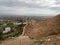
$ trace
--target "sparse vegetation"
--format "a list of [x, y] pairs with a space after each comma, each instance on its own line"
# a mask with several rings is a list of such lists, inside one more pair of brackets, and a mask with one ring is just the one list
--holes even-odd
[[[0, 39], [4, 38], [5, 39], [5, 38], [9, 38], [9, 37], [17, 37], [22, 34], [24, 25], [25, 26], [25, 24], [23, 24], [25, 22], [21, 19], [16, 22], [18, 25], [13, 24], [15, 23], [14, 21], [12, 22], [12, 20], [8, 20], [8, 21], [6, 21], [6, 23], [0, 23], [0, 31], [3, 31], [0, 33]], [[6, 33], [1, 33], [6, 30], [5, 28], [7, 27], [7, 28], [9, 27], [10, 28], [12, 29], [9, 32]], [[21, 24], [18, 24], [18, 23], [21, 23]], [[4, 34], [2, 35], [2, 34]], [[14, 23], [13, 22], [14, 22]]]
[[[12, 39], [8, 41], [10, 42], [10, 45], [57, 45], [57, 44], [60, 44], [60, 15], [58, 15], [59, 16], [53, 17], [54, 18], [48, 19], [48, 20], [43, 20], [42, 21], [40, 20], [40, 21], [39, 20], [35, 20], [33, 19], [32, 21], [30, 18], [29, 21], [27, 21], [28, 22], [27, 25], [25, 26], [24, 21], [21, 19], [17, 21], [18, 25], [14, 25], [14, 23], [13, 23], [14, 21], [8, 21], [8, 23], [6, 23], [7, 25], [5, 25], [6, 27], [11, 27], [12, 28], [12, 32], [9, 33], [7, 33], [4, 36], [5, 39], [7, 37], [7, 39]], [[5, 29], [1, 28], [2, 29], [0, 34], [0, 39], [2, 39], [3, 38], [3, 35], [2, 32]], [[26, 37], [23, 36], [20, 36], [22, 33], [24, 31], [24, 34]], [[3, 45], [8, 45], [8, 43], [6, 42]], [[23, 30], [23, 27], [24, 27], [24, 30]], [[1, 25], [3, 25], [2, 23]], [[18, 38], [16, 38], [17, 36]], [[27, 36], [29, 36], [27, 37]], [[15, 39], [13, 40], [13, 39]], [[25, 27], [24, 26], [25, 26]], [[27, 35], [27, 36], [26, 35]], [[18, 37], [19, 36], [19, 37]], [[16, 38], [16, 39], [15, 38]], [[11, 40], [12, 40], [12, 41]], [[21, 41], [22, 40], [22, 41]]]

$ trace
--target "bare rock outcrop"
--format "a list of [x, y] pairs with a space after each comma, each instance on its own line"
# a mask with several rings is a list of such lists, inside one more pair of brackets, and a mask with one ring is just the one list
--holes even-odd
[[52, 18], [47, 20], [48, 21], [40, 21], [42, 22], [33, 21], [29, 22], [24, 28], [24, 35], [26, 35], [33, 39], [40, 39], [41, 37], [45, 37], [51, 35], [55, 35], [60, 33], [60, 14]]

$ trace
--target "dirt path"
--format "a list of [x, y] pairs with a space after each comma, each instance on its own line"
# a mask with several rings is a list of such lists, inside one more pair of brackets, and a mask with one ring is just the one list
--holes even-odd
[[12, 39], [4, 41], [2, 42], [4, 43], [0, 44], [1, 45], [32, 45], [32, 40], [26, 36], [21, 36], [23, 37], [19, 37], [15, 39]]

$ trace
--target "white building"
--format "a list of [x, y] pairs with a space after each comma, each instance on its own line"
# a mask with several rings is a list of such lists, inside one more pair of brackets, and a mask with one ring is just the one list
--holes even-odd
[[6, 27], [4, 31], [3, 32], [3, 33], [7, 33], [11, 31], [11, 28], [10, 27]]
[[[12, 24], [16, 25], [21, 25], [23, 23], [19, 23], [18, 24], [17, 22]], [[23, 24], [27, 24], [25, 21]]]

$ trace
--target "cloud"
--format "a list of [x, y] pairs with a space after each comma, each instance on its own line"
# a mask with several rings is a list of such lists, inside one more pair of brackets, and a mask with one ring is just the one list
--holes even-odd
[[60, 7], [60, 4], [55, 4], [57, 5], [52, 5], [49, 7]]
[[58, 9], [59, 8], [60, 10], [60, 2], [59, 4], [60, 1], [58, 0], [0, 0], [0, 14], [11, 14], [20, 15], [24, 15], [35, 14], [38, 15], [36, 14], [41, 14], [45, 15], [43, 14], [48, 15], [52, 15], [60, 13], [60, 11], [56, 9]]
[[54, 5], [56, 1], [54, 0], [0, 0], [0, 5], [9, 6], [16, 6], [25, 7], [23, 6], [30, 7], [38, 7], [45, 6], [49, 6]]
[[58, 12], [50, 9], [45, 8], [43, 9], [44, 8], [39, 9], [41, 8], [27, 8], [25, 7], [21, 8], [23, 7], [18, 8], [14, 8], [13, 6], [13, 8], [9, 7], [4, 7], [3, 9], [3, 6], [1, 7], [0, 8], [1, 13], [5, 14], [9, 14], [18, 15], [41, 15], [39, 14], [46, 15], [51, 15], [58, 14]]
[[24, 2], [28, 4], [35, 4], [39, 6], [47, 6], [54, 5], [56, 1], [54, 0], [18, 0]]

